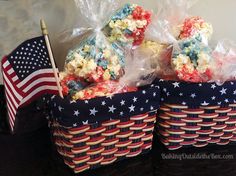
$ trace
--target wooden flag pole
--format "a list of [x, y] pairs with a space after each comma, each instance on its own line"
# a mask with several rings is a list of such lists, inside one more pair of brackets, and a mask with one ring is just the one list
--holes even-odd
[[49, 56], [52, 66], [54, 74], [54, 76], [56, 80], [57, 85], [59, 94], [61, 98], [64, 98], [62, 92], [62, 88], [60, 84], [58, 73], [55, 63], [51, 47], [48, 35], [48, 33], [46, 25], [43, 19], [41, 19], [40, 21], [41, 31], [42, 29], [42, 34], [43, 34], [45, 38], [46, 44], [48, 50]]

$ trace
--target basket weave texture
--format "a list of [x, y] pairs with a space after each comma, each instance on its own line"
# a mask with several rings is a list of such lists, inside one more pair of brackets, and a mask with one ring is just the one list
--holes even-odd
[[209, 144], [225, 145], [230, 143], [236, 141], [236, 104], [230, 104], [227, 106], [213, 106], [201, 107], [193, 109], [190, 109], [186, 106], [174, 105], [169, 104], [165, 104], [161, 106], [158, 116], [157, 131], [163, 144], [167, 146], [168, 149], [173, 150], [178, 149], [184, 146], [204, 147]]
[[111, 120], [104, 122], [100, 124], [90, 125], [86, 125], [76, 128], [77, 127], [67, 128], [62, 126], [55, 122], [52, 123], [53, 128], [52, 129], [55, 142], [58, 151], [63, 157], [65, 164], [74, 170], [75, 174], [89, 169], [93, 169], [103, 165], [107, 165], [122, 159], [136, 156], [142, 153], [148, 152], [152, 148], [152, 143], [154, 124], [156, 120], [156, 112], [151, 112], [143, 114], [120, 120]]
[[153, 132], [156, 120], [156, 114], [159, 107], [160, 90], [159, 87], [153, 84], [139, 89], [138, 91], [119, 94], [116, 94], [111, 97], [103, 97], [87, 100], [72, 101], [69, 99], [62, 99], [58, 96], [52, 96], [45, 99], [48, 103], [50, 114], [50, 120], [54, 143], [55, 143], [58, 151], [62, 156], [66, 165], [68, 165], [76, 173], [82, 172], [89, 169], [93, 169], [101, 166], [110, 164], [116, 161], [136, 156], [149, 151], [152, 146]]
[[236, 141], [236, 81], [226, 82], [222, 85], [217, 85], [214, 83], [202, 83], [198, 84], [194, 83], [177, 82], [160, 80], [156, 82], [160, 86], [161, 94], [161, 98], [160, 109], [157, 114], [156, 132], [159, 136], [163, 144], [170, 150], [175, 150], [184, 147], [203, 147], [212, 144], [225, 145]]

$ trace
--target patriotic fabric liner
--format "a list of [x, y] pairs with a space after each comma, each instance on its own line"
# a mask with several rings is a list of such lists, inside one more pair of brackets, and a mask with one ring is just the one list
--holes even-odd
[[43, 35], [39, 37], [33, 38], [24, 42], [20, 45], [10, 54], [2, 59], [2, 64], [3, 78], [8, 112], [9, 122], [11, 129], [13, 132], [17, 109], [20, 107], [30, 103], [38, 97], [46, 93], [58, 94], [58, 90], [56, 85], [56, 81], [54, 77], [53, 70], [50, 62], [45, 40]]
[[49, 106], [51, 116], [56, 120], [62, 125], [66, 127], [76, 127], [88, 124], [100, 123], [108, 120], [115, 119], [129, 118], [129, 117], [153, 111], [155, 112], [159, 107], [159, 97], [160, 99], [159, 90], [159, 86], [155, 85], [150, 85], [144, 87], [137, 92], [133, 92], [118, 94], [112, 96], [106, 97], [98, 97], [93, 99], [87, 100], [83, 100], [73, 101], [67, 98], [63, 99], [58, 96], [47, 96], [45, 100]]
[[155, 81], [155, 85], [156, 84], [160, 86], [161, 96], [161, 102], [167, 103], [168, 104], [172, 104], [185, 105], [190, 107], [201, 106], [221, 105], [227, 104], [236, 103], [236, 81], [229, 81], [220, 86], [215, 83], [193, 83], [183, 82], [169, 81], [165, 81], [161, 79]]

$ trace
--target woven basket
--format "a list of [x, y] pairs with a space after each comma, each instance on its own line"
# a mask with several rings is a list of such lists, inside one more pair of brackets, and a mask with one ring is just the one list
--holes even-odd
[[[143, 113], [138, 112], [140, 108], [133, 112], [127, 111], [127, 116], [120, 116], [119, 113], [111, 115], [109, 118], [105, 113], [92, 117], [83, 117], [81, 112], [81, 117], [76, 119], [67, 117], [67, 113], [62, 113], [63, 117], [59, 118], [55, 118], [60, 114], [56, 112], [55, 104], [64, 104], [68, 100], [63, 100], [58, 97], [54, 97], [51, 101], [52, 120], [51, 127], [54, 141], [58, 151], [63, 157], [65, 164], [72, 168], [75, 173], [82, 172], [89, 169], [93, 169], [101, 166], [110, 164], [123, 159], [132, 157], [151, 151], [154, 125], [156, 121], [156, 116], [157, 108], [159, 108], [159, 94], [156, 88], [153, 87], [131, 93], [127, 93], [115, 95], [112, 99], [108, 98], [98, 98], [91, 100], [87, 106], [81, 106], [87, 102], [79, 101], [73, 105], [80, 107], [81, 111], [89, 108], [88, 106], [95, 107], [98, 111], [99, 107], [95, 105], [100, 103], [97, 102], [105, 101], [114, 105], [114, 107], [118, 107], [121, 101], [130, 102], [134, 101], [133, 96], [141, 101], [135, 106], [142, 106], [142, 96], [146, 98], [146, 108], [142, 109]], [[94, 123], [88, 121], [89, 119], [97, 122]], [[71, 105], [68, 101], [68, 109]], [[103, 118], [99, 115], [102, 115], [107, 118]], [[78, 122], [82, 120], [82, 124]], [[75, 127], [75, 121], [77, 124]]]
[[159, 80], [158, 83], [161, 88], [161, 106], [158, 115], [158, 121], [156, 125], [156, 130], [163, 144], [170, 150], [174, 150], [183, 147], [188, 147], [192, 146], [197, 147], [203, 147], [209, 144], [227, 145], [228, 143], [236, 141], [236, 106], [235, 102], [236, 98], [236, 82], [227, 82], [220, 86], [213, 83], [194, 84], [192, 83], [176, 82]]

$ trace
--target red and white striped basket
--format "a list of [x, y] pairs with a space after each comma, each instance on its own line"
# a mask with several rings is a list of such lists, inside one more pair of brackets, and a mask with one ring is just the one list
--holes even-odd
[[158, 83], [161, 88], [161, 103], [157, 118], [156, 131], [159, 136], [162, 143], [170, 150], [175, 150], [184, 147], [188, 147], [192, 146], [197, 147], [203, 147], [212, 144], [225, 145], [236, 141], [236, 97], [234, 93], [236, 93], [236, 82], [227, 82], [219, 87], [213, 83], [205, 83], [197, 84], [180, 82], [166, 81], [161, 80]]
[[119, 160], [136, 156], [149, 151], [152, 147], [152, 143], [154, 124], [156, 120], [156, 113], [147, 113], [141, 115], [135, 116], [128, 118], [123, 121], [119, 120], [110, 120], [102, 123], [98, 125], [84, 125], [80, 127], [76, 128], [66, 128], [62, 126], [57, 122], [53, 122], [53, 134], [56, 146], [59, 153], [63, 156], [65, 164], [74, 170], [75, 173], [81, 172], [86, 170], [95, 168], [103, 165], [107, 165]]
[[[58, 151], [62, 156], [66, 165], [68, 165], [76, 173], [82, 172], [89, 169], [93, 169], [101, 166], [110, 164], [123, 159], [133, 157], [150, 151], [152, 147], [152, 143], [154, 126], [156, 119], [157, 108], [159, 108], [159, 93], [155, 87], [150, 88], [131, 93], [125, 93], [116, 95], [111, 99], [107, 97], [90, 100], [86, 102], [80, 100], [72, 105], [79, 108], [80, 112], [89, 110], [89, 105], [99, 111], [99, 107], [98, 102], [104, 101], [108, 104], [111, 103], [116, 108], [115, 112], [119, 109], [120, 101], [126, 102], [127, 106], [121, 106], [125, 109], [126, 107], [128, 111], [123, 111], [126, 116], [121, 116], [118, 112], [113, 114], [110, 118], [107, 113], [103, 113], [104, 116], [93, 116], [83, 117], [83, 113], [79, 114], [81, 118], [74, 119], [73, 117], [67, 117], [67, 112], [62, 111], [63, 107], [68, 106], [68, 114], [68, 115], [72, 114], [69, 111], [72, 111], [70, 101], [61, 99], [60, 97], [55, 96], [50, 101], [49, 106], [52, 114], [51, 121], [51, 126], [54, 142], [56, 145]], [[129, 109], [128, 103], [132, 104], [132, 109]], [[90, 120], [96, 121], [96, 123], [90, 122]], [[59, 110], [63, 112], [58, 112], [58, 105], [59, 106]], [[142, 104], [144, 99], [146, 103]], [[141, 109], [143, 113], [139, 113]], [[77, 123], [75, 126], [75, 120]], [[144, 108], [139, 108], [145, 106]]]

